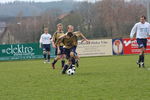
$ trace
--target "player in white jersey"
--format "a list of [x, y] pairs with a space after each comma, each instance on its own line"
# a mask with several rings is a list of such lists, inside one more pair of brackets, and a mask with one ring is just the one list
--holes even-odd
[[45, 63], [47, 62], [50, 63], [50, 50], [51, 38], [52, 38], [50, 34], [48, 32], [48, 28], [44, 28], [44, 32], [41, 36], [40, 39], [39, 43], [40, 41], [40, 48], [43, 48], [44, 64]]
[[139, 66], [140, 67], [144, 67], [144, 52], [146, 48], [147, 44], [147, 38], [149, 37], [150, 33], [150, 25], [147, 21], [146, 23], [146, 17], [145, 16], [141, 16], [140, 18], [140, 22], [136, 23], [132, 29], [130, 35], [131, 40], [132, 42], [135, 33], [136, 33], [136, 37], [138, 45], [140, 49], [140, 53], [139, 58], [137, 62], [137, 63]]

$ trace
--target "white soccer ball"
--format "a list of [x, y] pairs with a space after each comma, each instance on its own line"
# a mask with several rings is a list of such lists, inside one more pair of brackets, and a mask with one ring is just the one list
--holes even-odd
[[74, 75], [75, 73], [76, 72], [72, 69], [68, 69], [67, 72], [68, 75]]

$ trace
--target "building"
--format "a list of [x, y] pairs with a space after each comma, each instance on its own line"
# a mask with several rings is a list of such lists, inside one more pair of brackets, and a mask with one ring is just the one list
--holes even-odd
[[5, 22], [0, 22], [0, 44], [8, 44], [15, 43], [15, 39], [13, 35], [11, 35], [9, 30]]

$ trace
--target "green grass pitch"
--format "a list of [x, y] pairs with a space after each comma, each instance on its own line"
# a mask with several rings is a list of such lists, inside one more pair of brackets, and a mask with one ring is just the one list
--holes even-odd
[[135, 62], [139, 56], [133, 55], [131, 56], [118, 56], [102, 57], [98, 57], [80, 58], [80, 66], [77, 70], [75, 75], [71, 76], [65, 75], [61, 75], [61, 71], [60, 62], [57, 63], [57, 67], [54, 71], [49, 64], [43, 64], [43, 60], [34, 60], [20, 61], [4, 62], [0, 62], [0, 100], [150, 100], [150, 69], [150, 55], [146, 55], [146, 68], [138, 68]]

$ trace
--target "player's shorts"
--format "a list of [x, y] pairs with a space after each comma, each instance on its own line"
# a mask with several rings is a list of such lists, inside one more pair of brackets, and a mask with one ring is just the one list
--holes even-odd
[[77, 46], [74, 46], [72, 50], [72, 51], [74, 54], [74, 56], [77, 56], [77, 54], [76, 50]]
[[42, 47], [43, 47], [43, 51], [50, 51], [50, 44], [43, 44]]
[[146, 48], [147, 46], [147, 39], [141, 39], [137, 38], [138, 47], [140, 48], [144, 48], [142, 47]]
[[59, 46], [60, 52], [60, 54], [58, 54], [58, 48], [56, 48], [55, 53], [55, 55], [60, 55], [65, 54], [65, 50], [64, 50], [63, 46]]
[[65, 48], [65, 54], [67, 59], [71, 58], [70, 57], [70, 53], [73, 52], [75, 56], [77, 55], [76, 50], [76, 46], [73, 47], [69, 49]]

